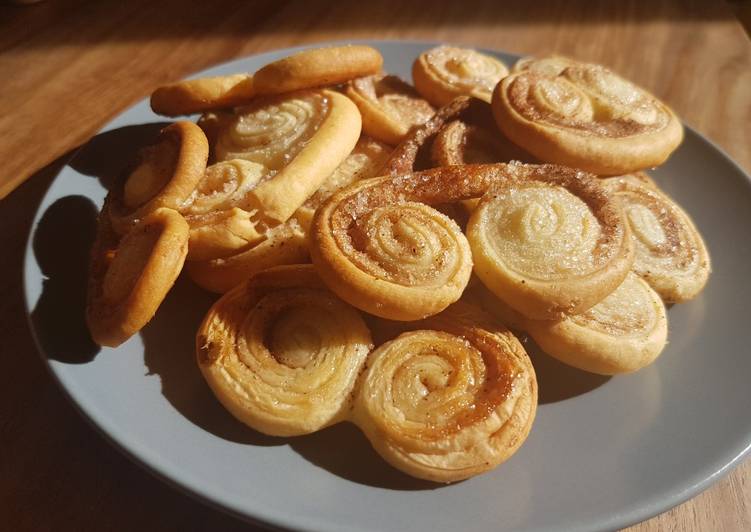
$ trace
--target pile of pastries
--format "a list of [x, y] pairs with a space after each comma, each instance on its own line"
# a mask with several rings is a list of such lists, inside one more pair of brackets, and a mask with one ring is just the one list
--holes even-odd
[[383, 71], [383, 58], [375, 48], [354, 45], [306, 50], [274, 62], [253, 73], [189, 80], [158, 88], [151, 97], [152, 110], [165, 116], [200, 115], [197, 121], [178, 120], [163, 129], [155, 143], [142, 149], [105, 200], [91, 257], [87, 320], [93, 339], [102, 345], [118, 346], [149, 322], [182, 269], [198, 285], [220, 295], [196, 333], [197, 364], [218, 400], [240, 421], [265, 434], [288, 436], [307, 434], [344, 420], [358, 425], [384, 460], [412, 476], [439, 482], [457, 481], [494, 468], [517, 450], [529, 434], [538, 404], [535, 369], [517, 335], [529, 335], [546, 353], [578, 369], [608, 375], [634, 371], [651, 363], [663, 351], [667, 336], [666, 305], [694, 298], [706, 284], [711, 265], [707, 250], [690, 217], [643, 171], [663, 163], [683, 139], [682, 125], [671, 109], [652, 95], [601, 66], [555, 56], [520, 60], [510, 71], [499, 59], [468, 49], [440, 45], [414, 59], [412, 85]]

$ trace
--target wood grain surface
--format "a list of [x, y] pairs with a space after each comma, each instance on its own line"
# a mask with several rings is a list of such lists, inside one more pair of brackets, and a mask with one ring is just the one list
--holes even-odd
[[[160, 85], [220, 62], [267, 50], [320, 41], [351, 39], [420, 39], [464, 43], [527, 55], [556, 52], [607, 65], [666, 100], [686, 121], [726, 150], [746, 171], [751, 170], [751, 43], [725, 2], [624, 1], [595, 3], [566, 0], [557, 2], [421, 2], [227, 1], [198, 2], [133, 0], [129, 2], [48, 0], [28, 6], [0, 4], [0, 162], [0, 220], [0, 355], [6, 365], [0, 375], [0, 524], [4, 530], [247, 530], [253, 527], [193, 500], [155, 478], [118, 453], [68, 403], [38, 357], [26, 321], [21, 285], [23, 252], [33, 215], [42, 195], [73, 149], [83, 144], [110, 119]], [[642, 532], [662, 530], [751, 530], [751, 461], [747, 461], [696, 498], [629, 530]]]

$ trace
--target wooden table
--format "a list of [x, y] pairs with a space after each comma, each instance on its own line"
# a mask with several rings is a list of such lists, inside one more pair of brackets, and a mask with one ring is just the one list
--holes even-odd
[[[4, 457], [0, 461], [0, 521], [5, 530], [144, 530], [248, 529], [247, 525], [191, 499], [129, 462], [92, 429], [64, 398], [37, 355], [27, 326], [21, 292], [22, 254], [34, 211], [47, 187], [71, 151], [85, 142], [108, 120], [158, 86], [215, 63], [266, 50], [319, 41], [368, 38], [437, 40], [471, 44], [523, 54], [557, 52], [608, 65], [668, 101], [687, 122], [724, 148], [747, 171], [751, 170], [751, 43], [724, 2], [572, 2], [458, 2], [446, 3], [397, 0], [379, 3], [306, 1], [198, 2], [165, 1], [95, 2], [49, 0], [28, 7], [0, 4], [0, 132], [0, 189], [9, 192], [9, 184], [28, 180], [0, 202], [0, 348], [5, 366], [0, 375], [0, 435]], [[695, 499], [639, 525], [631, 530], [751, 530], [751, 460], [747, 462]]]

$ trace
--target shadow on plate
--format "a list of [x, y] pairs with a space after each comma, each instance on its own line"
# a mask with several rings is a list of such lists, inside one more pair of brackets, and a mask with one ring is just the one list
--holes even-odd
[[530, 338], [525, 338], [522, 334], [521, 338], [525, 349], [529, 355], [534, 367], [538, 383], [538, 404], [552, 403], [572, 398], [589, 392], [606, 383], [612, 377], [586, 372], [567, 365], [548, 355]]
[[444, 485], [413, 478], [399, 471], [388, 464], [376, 453], [363, 433], [352, 423], [341, 423], [312, 434], [288, 440], [290, 447], [312, 463], [338, 476], [357, 483], [391, 490], [427, 490], [439, 488]]
[[238, 421], [217, 401], [202, 376], [195, 360], [195, 333], [216, 296], [200, 289], [185, 276], [181, 276], [161, 305], [154, 318], [140, 332], [144, 347], [144, 361], [150, 374], [155, 374], [160, 377], [163, 396], [187, 419], [199, 427], [223, 439], [238, 443], [265, 446], [287, 444], [288, 440], [264, 435], [250, 429]]
[[31, 319], [44, 353], [51, 359], [73, 364], [90, 362], [101, 349], [91, 339], [85, 320], [88, 262], [89, 252], [95, 237], [96, 229], [97, 208], [87, 197], [71, 195], [59, 199], [46, 209], [34, 231], [32, 245], [36, 260], [45, 278], [42, 282], [42, 293], [31, 313]]
[[78, 152], [69, 164], [74, 169], [82, 174], [98, 178], [104, 187], [109, 191], [133, 159], [140, 148], [152, 143], [156, 140], [160, 130], [170, 124], [170, 122], [155, 122], [126, 126], [103, 132], [91, 138]]

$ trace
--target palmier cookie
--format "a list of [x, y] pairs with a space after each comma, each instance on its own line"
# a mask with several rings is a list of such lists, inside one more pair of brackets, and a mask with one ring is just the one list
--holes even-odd
[[426, 320], [408, 324], [411, 330], [380, 346], [370, 355], [354, 405], [354, 421], [364, 432], [377, 452], [393, 466], [415, 477], [438, 482], [455, 482], [492, 469], [514, 454], [527, 438], [535, 416], [537, 403], [537, 381], [531, 362], [519, 341], [506, 329], [496, 325], [478, 309], [458, 302], [442, 313]]
[[181, 271], [188, 249], [188, 225], [176, 211], [164, 208], [156, 209], [145, 216], [120, 240], [111, 228], [106, 205], [100, 217], [98, 233], [91, 255], [86, 314], [86, 320], [94, 342], [102, 345], [116, 347], [138, 331], [151, 319]]
[[709, 253], [700, 234], [688, 214], [663, 192], [643, 173], [610, 178], [601, 181], [622, 205], [633, 236], [635, 251], [633, 271], [643, 278], [666, 302], [679, 303], [692, 299], [702, 290], [708, 279], [711, 267]]
[[458, 96], [469, 95], [490, 103], [493, 89], [500, 80], [508, 74], [508, 69], [500, 60], [472, 49], [443, 45], [421, 53], [413, 64], [412, 73], [414, 84], [419, 93], [434, 106], [439, 107], [445, 106]]
[[384, 61], [379, 51], [371, 47], [363, 45], [347, 45], [341, 46], [305, 50], [266, 65], [255, 73], [254, 80], [255, 89], [258, 94], [279, 94], [304, 89], [338, 84], [360, 77], [378, 73]]
[[609, 375], [635, 371], [652, 363], [663, 350], [666, 344], [668, 327], [665, 306], [657, 293], [643, 280], [633, 273], [629, 273], [623, 283], [602, 301], [582, 314], [572, 315], [558, 321], [525, 320], [524, 328], [546, 353], [569, 365], [594, 373]]
[[164, 128], [155, 143], [144, 148], [139, 152], [137, 162], [118, 185], [109, 193], [108, 210], [114, 231], [124, 235], [141, 218], [161, 207], [178, 210], [193, 191], [205, 173], [208, 156], [208, 143], [205, 135], [197, 125], [188, 121], [178, 121]]
[[532, 319], [559, 319], [566, 315], [581, 313], [595, 305], [621, 284], [633, 264], [634, 254], [630, 231], [621, 208], [594, 176], [561, 166], [509, 164], [508, 169], [517, 178], [503, 181], [485, 195], [471, 216], [467, 228], [467, 236], [472, 250], [476, 274], [494, 294], [520, 313]]
[[340, 300], [325, 288], [309, 264], [276, 268], [258, 273], [220, 298], [209, 311], [197, 333], [196, 348], [198, 366], [219, 401], [240, 421], [263, 433], [278, 436], [290, 436], [310, 433], [345, 419], [349, 415], [352, 391], [365, 360], [372, 347], [370, 332], [357, 311]]
[[252, 76], [248, 74], [237, 74], [233, 75], [186, 80], [159, 87], [152, 93], [150, 101], [151, 107], [154, 112], [161, 115], [172, 116], [187, 115], [202, 112], [234, 107], [248, 104], [255, 96]]
[[543, 161], [567, 165], [601, 175], [623, 174], [659, 165], [665, 161], [683, 139], [683, 129], [679, 120], [669, 107], [652, 95], [601, 66], [554, 58], [537, 67], [535, 61], [526, 61], [524, 66], [502, 80], [493, 92], [492, 109], [499, 127], [511, 140]]
[[434, 113], [433, 107], [416, 92], [414, 88], [395, 76], [379, 74], [356, 79], [349, 83], [346, 93], [358, 107], [362, 115], [364, 133], [378, 140], [394, 146], [400, 143], [406, 136], [412, 127], [425, 123]]

